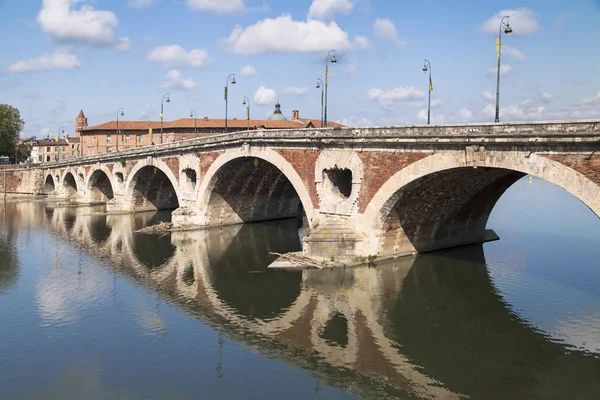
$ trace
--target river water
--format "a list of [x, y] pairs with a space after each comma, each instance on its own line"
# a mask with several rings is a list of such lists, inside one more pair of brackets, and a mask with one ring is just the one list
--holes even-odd
[[500, 235], [500, 241], [403, 259], [375, 267], [297, 272], [265, 270], [274, 257], [268, 253], [300, 250], [295, 221], [282, 221], [160, 236], [133, 233], [139, 228], [171, 218], [168, 212], [105, 216], [98, 208], [53, 208], [42, 202], [6, 202], [0, 209], [0, 399], [348, 399], [352, 398], [505, 399], [600, 399], [600, 220], [574, 197], [547, 182], [535, 179], [518, 181], [497, 203], [488, 225]]

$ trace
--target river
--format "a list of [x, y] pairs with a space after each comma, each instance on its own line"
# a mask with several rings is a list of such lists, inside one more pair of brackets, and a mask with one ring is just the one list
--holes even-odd
[[487, 225], [499, 234], [499, 241], [396, 260], [383, 265], [334, 270], [274, 271], [265, 268], [274, 258], [269, 252], [297, 251], [301, 245], [294, 221], [280, 221], [158, 236], [133, 233], [136, 229], [170, 219], [169, 212], [105, 215], [100, 208], [52, 207], [44, 201], [6, 201], [0, 209], [0, 399], [391, 399], [599, 399], [600, 391], [600, 220], [573, 196], [542, 180], [524, 178], [511, 187], [497, 204]]

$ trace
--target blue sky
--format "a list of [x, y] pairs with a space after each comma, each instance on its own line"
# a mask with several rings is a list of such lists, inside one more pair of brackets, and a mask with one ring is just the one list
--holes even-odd
[[372, 0], [83, 0], [0, 0], [0, 33], [4, 39], [0, 60], [0, 102], [18, 106], [26, 123], [23, 136], [53, 134], [62, 126], [72, 133], [79, 109], [84, 109], [90, 125], [115, 119], [117, 109], [124, 108], [127, 120], [158, 119], [162, 94], [169, 92], [172, 102], [165, 106], [165, 121], [189, 116], [192, 107], [199, 117], [224, 118], [223, 86], [229, 73], [236, 73], [237, 84], [230, 88], [229, 117], [244, 118], [243, 96], [250, 97], [252, 118], [264, 118], [272, 111], [275, 100], [280, 99], [283, 113], [290, 117], [292, 109], [299, 109], [301, 117], [320, 118], [320, 92], [315, 87], [317, 77], [324, 78], [325, 58], [329, 49], [335, 49], [339, 62], [330, 68], [328, 119], [352, 125], [389, 125], [425, 123], [426, 117], [428, 78], [422, 71], [424, 57], [431, 61], [433, 74], [432, 123], [493, 122], [496, 61], [495, 38], [501, 15], [509, 15], [514, 34], [503, 38], [502, 64], [507, 70], [501, 79], [501, 121], [600, 118], [600, 0], [460, 1], [425, 0], [418, 2]]

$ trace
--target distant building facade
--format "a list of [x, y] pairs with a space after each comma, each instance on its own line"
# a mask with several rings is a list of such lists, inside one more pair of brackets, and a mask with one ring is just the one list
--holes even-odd
[[[161, 144], [161, 121], [119, 121], [117, 130], [117, 121], [112, 121], [88, 127], [87, 120], [83, 121], [78, 118], [77, 127], [78, 139], [81, 145], [81, 155], [85, 156], [125, 150], [151, 145]], [[172, 121], [162, 121], [162, 143], [168, 143], [224, 133], [225, 119], [212, 119], [205, 117], [196, 119], [192, 118], [184, 118]], [[292, 110], [292, 117], [289, 121], [281, 112], [281, 107], [278, 101], [273, 115], [267, 120], [227, 119], [228, 132], [232, 132], [259, 129], [286, 129], [321, 128], [321, 121], [312, 119], [300, 118], [298, 110]], [[342, 127], [343, 125], [328, 121], [328, 127]], [[82, 111], [80, 117], [84, 115]]]
[[37, 139], [30, 143], [31, 149], [30, 161], [34, 163], [41, 163], [62, 161], [82, 156], [81, 149], [80, 139], [82, 131], [87, 127], [87, 119], [81, 109], [76, 121], [75, 137], [67, 136], [62, 139], [58, 133], [55, 138]]

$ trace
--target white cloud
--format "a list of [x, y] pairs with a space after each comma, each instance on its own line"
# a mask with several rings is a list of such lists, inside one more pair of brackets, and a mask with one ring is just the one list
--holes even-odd
[[20, 61], [12, 65], [8, 68], [8, 72], [23, 73], [55, 69], [63, 69], [68, 70], [78, 68], [82, 66], [76, 56], [65, 51], [58, 51], [52, 54], [44, 54], [39, 57], [26, 60]]
[[[431, 123], [435, 124], [450, 123], [464, 123], [473, 121], [473, 114], [471, 110], [465, 107], [463, 107], [451, 116], [441, 115], [436, 114], [432, 112], [431, 119]], [[421, 109], [417, 114], [417, 119], [423, 122], [427, 122], [427, 109]]]
[[264, 86], [260, 86], [254, 95], [254, 100], [256, 104], [261, 105], [266, 105], [275, 104], [277, 98], [275, 90], [268, 88]]
[[390, 107], [396, 103], [401, 102], [419, 100], [425, 97], [423, 92], [412, 87], [408, 87], [406, 88], [402, 86], [388, 90], [384, 90], [377, 88], [373, 88], [368, 91], [367, 96], [368, 100], [377, 101], [385, 107]]
[[584, 98], [581, 100], [581, 104], [585, 104], [583, 105], [590, 104], [600, 104], [600, 91], [594, 96]]
[[502, 53], [507, 56], [514, 60], [520, 61], [524, 61], [526, 58], [524, 54], [519, 50], [515, 48], [508, 46], [502, 46]]
[[197, 68], [204, 67], [210, 60], [207, 51], [202, 49], [194, 49], [187, 51], [180, 46], [175, 44], [176, 45], [162, 46], [156, 47], [147, 54], [146, 58], [151, 61], [159, 64], [164, 67], [170, 67], [183, 68], [187, 67], [192, 68]]
[[303, 96], [307, 93], [308, 89], [307, 87], [287, 87], [281, 92], [286, 95], [299, 96]]
[[396, 28], [394, 24], [391, 20], [387, 19], [376, 19], [376, 20], [373, 26], [374, 33], [377, 38], [381, 40], [389, 41], [393, 43], [398, 47], [404, 46], [405, 42], [399, 39], [398, 34]]
[[36, 18], [42, 30], [50, 35], [55, 41], [64, 42], [81, 43], [96, 46], [114, 46], [120, 43], [115, 34], [115, 30], [118, 24], [118, 20], [115, 14], [110, 11], [97, 10], [92, 6], [85, 4], [78, 9], [72, 9], [76, 4], [82, 2], [82, 0], [43, 0], [42, 9]]
[[357, 37], [353, 43], [349, 38], [348, 33], [344, 31], [334, 22], [327, 23], [315, 20], [303, 21], [294, 21], [290, 15], [283, 15], [276, 18], [267, 18], [245, 28], [237, 25], [227, 39], [220, 39], [220, 43], [227, 51], [238, 54], [255, 54], [271, 52], [326, 52], [332, 49], [341, 50], [347, 50], [364, 48], [366, 37]]
[[[510, 73], [513, 69], [511, 65], [501, 65], [500, 70], [500, 76], [504, 76]], [[496, 76], [497, 74], [497, 67], [491, 67], [487, 69], [487, 74], [492, 76]]]
[[117, 43], [115, 46], [115, 50], [119, 51], [120, 52], [127, 52], [131, 50], [131, 42], [130, 38], [126, 37], [124, 38], [119, 38]]
[[247, 66], [242, 67], [240, 73], [243, 76], [255, 76], [257, 72], [256, 71], [255, 67], [254, 67], [250, 65], [245, 65]]
[[365, 117], [360, 117], [350, 116], [352, 117], [342, 119], [340, 123], [347, 126], [354, 127], [361, 127], [374, 126], [374, 123], [372, 121]]
[[309, 8], [308, 19], [323, 20], [332, 20], [335, 14], [342, 14], [347, 15], [351, 13], [358, 0], [314, 0]]
[[139, 112], [139, 118], [143, 120], [147, 120], [154, 116], [155, 114], [153, 107], [151, 104], [147, 104], [144, 109]]
[[535, 32], [539, 29], [539, 25], [537, 21], [537, 15], [529, 9], [520, 8], [522, 9], [508, 10], [502, 10], [482, 24], [480, 28], [483, 32], [497, 35], [499, 31], [501, 19], [505, 16], [509, 16], [509, 22], [513, 30], [512, 34], [517, 35], [529, 35]]
[[489, 91], [485, 91], [481, 93], [486, 100], [494, 101], [492, 100], [495, 100], [495, 94]]
[[372, 46], [368, 38], [367, 38], [363, 36], [356, 36], [353, 43], [352, 48], [356, 50], [362, 50], [371, 48]]
[[187, 0], [187, 5], [191, 10], [200, 11], [212, 11], [221, 14], [230, 14], [240, 12], [244, 10], [244, 0]]
[[130, 0], [127, 2], [127, 6], [131, 8], [141, 9], [142, 8], [147, 8], [152, 6], [158, 3], [158, 0]]
[[473, 115], [472, 111], [464, 107], [459, 110], [456, 113], [454, 118], [454, 122], [469, 122], [473, 120]]
[[180, 71], [173, 69], [168, 72], [166, 76], [167, 80], [161, 87], [166, 89], [170, 88], [187, 90], [195, 88], [198, 84], [191, 78], [184, 78]]
[[[544, 91], [542, 93], [542, 100], [546, 102], [550, 102], [552, 100], [553, 96], [551, 93]], [[600, 96], [600, 93], [599, 94]]]

